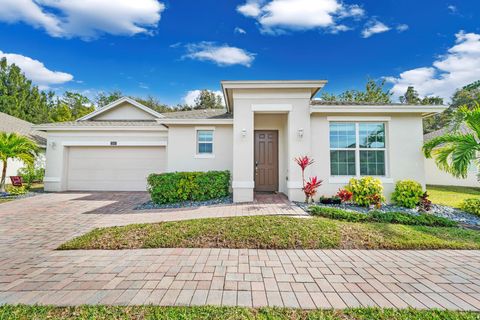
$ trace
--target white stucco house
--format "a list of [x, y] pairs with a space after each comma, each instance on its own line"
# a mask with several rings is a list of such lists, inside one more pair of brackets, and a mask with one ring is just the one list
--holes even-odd
[[[0, 132], [14, 133], [14, 132], [27, 137], [34, 141], [37, 145], [39, 150], [35, 165], [39, 167], [45, 167], [45, 153], [47, 141], [47, 133], [31, 129], [34, 124], [12, 116], [5, 113], [0, 112]], [[19, 169], [25, 167], [25, 163], [23, 161], [15, 159], [9, 159], [7, 163], [6, 181], [8, 185], [10, 181], [9, 177], [18, 175]], [[3, 165], [0, 161], [0, 173], [3, 169]]]
[[[479, 175], [480, 173], [478, 168], [479, 167], [472, 163], [469, 167], [467, 176], [465, 179], [457, 178], [446, 172], [442, 170], [440, 170], [436, 164], [434, 159], [425, 159], [425, 167], [426, 183], [430, 185], [452, 186], [475, 187], [480, 187]], [[450, 128], [443, 128], [438, 130], [424, 135], [424, 142], [429, 141], [435, 137], [440, 136], [450, 131]], [[459, 132], [468, 132], [468, 128], [464, 125], [459, 128]]]
[[324, 181], [318, 194], [333, 195], [352, 177], [366, 175], [378, 176], [383, 182], [386, 194], [390, 194], [397, 180], [414, 179], [425, 185], [425, 164], [421, 149], [423, 142], [422, 117], [443, 111], [443, 106], [390, 105], [326, 103], [313, 99], [326, 83], [323, 79], [317, 81], [221, 81], [226, 106], [225, 110], [198, 110], [160, 114], [128, 98], [123, 98], [74, 122], [37, 125], [35, 129], [48, 132], [45, 186], [46, 191], [89, 190], [145, 190], [147, 175], [154, 172], [179, 171], [230, 170], [232, 174], [232, 188], [235, 203], [253, 201], [255, 191], [282, 192], [292, 200], [303, 200], [301, 172], [294, 160], [296, 156], [309, 155], [316, 161], [308, 170], [309, 177], [315, 175]]

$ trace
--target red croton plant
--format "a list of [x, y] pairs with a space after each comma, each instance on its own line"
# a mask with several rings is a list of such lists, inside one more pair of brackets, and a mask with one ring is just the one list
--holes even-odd
[[302, 178], [303, 186], [302, 190], [304, 191], [305, 197], [305, 202], [308, 203], [311, 199], [313, 202], [313, 198], [317, 192], [318, 187], [322, 184], [322, 180], [319, 180], [316, 176], [310, 177], [308, 181], [305, 180], [305, 169], [309, 166], [314, 163], [314, 159], [305, 156], [295, 158], [295, 160], [300, 167], [302, 172]]

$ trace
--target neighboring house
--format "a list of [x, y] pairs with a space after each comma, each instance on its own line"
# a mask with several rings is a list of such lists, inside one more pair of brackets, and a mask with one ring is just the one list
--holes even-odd
[[423, 142], [422, 117], [443, 111], [445, 106], [384, 105], [328, 103], [312, 100], [318, 91], [325, 85], [326, 80], [312, 81], [225, 81], [221, 82], [227, 110], [200, 110], [160, 114], [128, 98], [123, 98], [74, 122], [43, 124], [34, 128], [48, 132], [47, 159], [45, 189], [49, 191], [84, 190], [146, 190], [146, 176], [153, 172], [180, 171], [226, 170], [232, 171], [232, 188], [235, 202], [253, 201], [255, 191], [282, 192], [292, 200], [304, 201], [300, 169], [293, 159], [298, 156], [309, 155], [315, 159], [314, 165], [307, 169], [307, 176], [315, 175], [324, 180], [318, 194], [333, 195], [353, 177], [365, 175], [378, 176], [383, 182], [387, 195], [391, 193], [397, 180], [414, 179], [425, 185], [424, 159], [421, 150]]
[[[467, 178], [463, 179], [454, 177], [454, 176], [438, 168], [436, 164], [434, 159], [425, 159], [425, 167], [426, 183], [430, 185], [462, 186], [469, 187], [480, 187], [479, 174], [478, 166], [472, 163], [469, 168]], [[434, 138], [442, 135], [452, 130], [450, 128], [444, 128], [424, 135], [424, 141], [426, 142]], [[464, 133], [469, 132], [469, 129], [463, 124], [459, 129], [459, 131]]]
[[[15, 132], [19, 134], [23, 135], [33, 140], [38, 145], [39, 149], [39, 153], [36, 161], [38, 165], [44, 167], [45, 165], [45, 153], [47, 141], [47, 133], [31, 129], [34, 124], [9, 115], [5, 113], [0, 113], [0, 132], [5, 132], [10, 133]], [[18, 160], [9, 159], [7, 163], [7, 183], [10, 183], [9, 176], [13, 176], [17, 175], [19, 169], [25, 166], [25, 165], [22, 161]], [[3, 168], [3, 166], [0, 162], [0, 173]]]

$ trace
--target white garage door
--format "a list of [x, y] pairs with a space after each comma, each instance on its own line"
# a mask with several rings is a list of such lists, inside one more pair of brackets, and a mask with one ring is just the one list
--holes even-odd
[[160, 173], [165, 171], [166, 163], [166, 152], [165, 147], [115, 147], [70, 147], [68, 157], [68, 190], [79, 191], [146, 191], [146, 182], [147, 176], [152, 173]]

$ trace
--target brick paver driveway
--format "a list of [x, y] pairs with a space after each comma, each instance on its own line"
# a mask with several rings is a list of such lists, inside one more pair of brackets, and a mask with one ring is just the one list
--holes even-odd
[[98, 226], [183, 219], [195, 217], [265, 214], [282, 214], [303, 215], [302, 211], [283, 202], [268, 204], [262, 203], [140, 213], [131, 211], [133, 206], [144, 201], [148, 197], [143, 193], [106, 193], [84, 194], [65, 193], [43, 195], [0, 205], [0, 303], [32, 303], [65, 305], [80, 304], [133, 304], [190, 305], [214, 304], [252, 306], [283, 306], [309, 308], [339, 308], [359, 306], [442, 308], [469, 310], [480, 310], [480, 251], [372, 251], [350, 250], [241, 250], [219, 249], [159, 249], [104, 251], [54, 251], [64, 241]]

